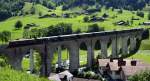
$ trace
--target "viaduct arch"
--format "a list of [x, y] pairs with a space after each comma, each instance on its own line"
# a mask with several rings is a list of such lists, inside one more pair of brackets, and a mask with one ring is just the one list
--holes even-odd
[[[42, 62], [41, 66], [40, 75], [43, 76], [49, 76], [49, 75], [51, 72], [51, 62], [55, 51], [58, 49], [58, 63], [60, 66], [61, 58], [61, 46], [64, 45], [68, 48], [69, 52], [69, 58], [70, 62], [69, 67], [70, 72], [73, 72], [79, 68], [79, 51], [80, 45], [83, 41], [86, 44], [87, 48], [87, 67], [92, 67], [93, 62], [94, 58], [94, 49], [96, 41], [100, 41], [101, 48], [101, 52], [102, 58], [108, 58], [108, 52], [107, 54], [108, 45], [110, 42], [111, 40], [112, 52], [112, 58], [118, 58], [119, 56], [119, 52], [121, 51], [121, 55], [128, 55], [130, 52], [135, 53], [137, 52], [137, 46], [141, 41], [148, 38], [149, 36], [149, 31], [141, 28], [137, 28], [137, 29], [124, 30], [120, 31], [106, 31], [102, 32], [84, 33], [78, 34], [62, 35], [49, 37], [45, 37], [34, 39], [25, 39], [10, 41], [8, 45], [0, 45], [0, 54], [4, 54], [5, 56], [9, 58], [9, 63], [13, 68], [17, 70], [21, 70], [22, 69], [21, 64], [22, 58], [26, 55], [29, 50], [34, 49], [38, 51], [40, 53]], [[121, 50], [118, 47], [118, 39], [121, 39]], [[128, 40], [130, 40], [130, 48], [128, 48]]]

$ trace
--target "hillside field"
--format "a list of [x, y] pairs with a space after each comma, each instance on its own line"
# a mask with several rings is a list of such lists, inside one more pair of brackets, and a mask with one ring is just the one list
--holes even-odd
[[[72, 28], [74, 31], [78, 29], [79, 27], [83, 32], [87, 31], [89, 25], [96, 23], [101, 27], [104, 27], [105, 30], [115, 30], [113, 29], [119, 30], [135, 28], [150, 28], [150, 26], [139, 26], [141, 23], [149, 21], [147, 17], [148, 16], [148, 12], [146, 11], [144, 11], [145, 16], [142, 18], [136, 15], [136, 11], [131, 11], [123, 10], [123, 12], [122, 13], [118, 13], [118, 11], [116, 8], [113, 12], [112, 9], [108, 9], [102, 8], [101, 11], [94, 13], [90, 15], [79, 15], [75, 17], [69, 18], [62, 18], [64, 17], [56, 18], [50, 18], [52, 17], [44, 18], [39, 18], [39, 14], [41, 11], [42, 15], [55, 13], [56, 14], [60, 16], [64, 13], [71, 13], [71, 12], [80, 10], [80, 8], [75, 8], [71, 10], [63, 11], [61, 10], [61, 6], [56, 8], [56, 10], [51, 10], [51, 12], [49, 12], [49, 9], [39, 4], [35, 4], [34, 6], [36, 11], [34, 15], [28, 14], [30, 15], [18, 16], [12, 17], [4, 21], [0, 22], [0, 31], [2, 31], [7, 30], [12, 32], [11, 40], [19, 39], [22, 38], [22, 34], [24, 29], [23, 28], [19, 30], [15, 30], [14, 26], [15, 24], [18, 20], [22, 21], [23, 25], [23, 27], [27, 25], [25, 24], [29, 24], [33, 23], [37, 25], [39, 27], [32, 27], [39, 29], [48, 27], [51, 25], [55, 25], [62, 22], [66, 23], [70, 23], [72, 24]], [[83, 19], [85, 16], [89, 16], [89, 17], [93, 15], [100, 16], [101, 16], [105, 13], [110, 16], [103, 22], [87, 22], [87, 23], [83, 21]], [[125, 26], [115, 25], [113, 24], [115, 23], [122, 20], [130, 22], [132, 17], [140, 19], [138, 20], [133, 21], [133, 24], [129, 26]], [[149, 50], [150, 50], [150, 40], [145, 40], [144, 42], [143, 40], [140, 51]], [[148, 59], [150, 56], [145, 56], [145, 54], [135, 54], [135, 55], [130, 58], [134, 58], [141, 59], [143, 60], [150, 63], [150, 60]], [[30, 3], [26, 3], [23, 9], [24, 12], [29, 12], [32, 6], [32, 4]], [[84, 58], [86, 57], [85, 51], [81, 51], [80, 55]], [[24, 64], [25, 65], [24, 67], [26, 70], [29, 65], [26, 63], [29, 63], [25, 61]], [[56, 55], [54, 58], [54, 63], [56, 63], [57, 58], [57, 54], [54, 55]], [[63, 55], [63, 60], [66, 60], [66, 55]], [[86, 62], [82, 62], [82, 60], [81, 59], [81, 64], [86, 64]], [[66, 54], [66, 51], [63, 51], [63, 54]], [[149, 54], [149, 53], [150, 52], [146, 53]], [[84, 61], [86, 60], [85, 58]]]
[[[15, 30], [14, 26], [15, 24], [18, 20], [22, 21], [23, 25], [23, 27], [27, 24], [35, 23], [38, 27], [35, 28], [43, 28], [63, 22], [66, 23], [71, 23], [72, 25], [73, 30], [75, 30], [79, 28], [81, 28], [82, 31], [86, 31], [89, 24], [97, 23], [100, 27], [104, 27], [106, 31], [107, 30], [112, 30], [117, 29], [115, 30], [120, 30], [138, 27], [145, 27], [143, 26], [139, 26], [139, 23], [143, 23], [144, 21], [148, 21], [147, 18], [147, 12], [145, 12], [145, 17], [143, 18], [137, 16], [135, 11], [130, 12], [132, 11], [123, 10], [123, 13], [121, 14], [118, 13], [118, 10], [115, 10], [113, 11], [110, 9], [107, 10], [103, 8], [102, 9], [100, 12], [93, 13], [92, 15], [87, 15], [89, 16], [95, 15], [100, 16], [101, 16], [105, 13], [109, 15], [109, 17], [103, 22], [89, 22], [87, 23], [83, 22], [83, 19], [86, 15], [80, 15], [76, 17], [70, 18], [61, 18], [63, 17], [57, 18], [45, 18], [39, 19], [38, 13], [40, 12], [44, 15], [45, 14], [49, 14], [54, 13], [60, 16], [61, 16], [61, 14], [73, 11], [73, 10], [64, 11], [63, 12], [60, 8], [62, 7], [57, 7], [56, 10], [52, 10], [52, 12], [48, 12], [49, 9], [39, 4], [37, 4], [34, 6], [36, 10], [35, 11], [36, 14], [34, 15], [32, 15], [18, 16], [10, 18], [2, 22], [0, 22], [0, 31], [7, 30], [12, 32], [12, 40], [20, 38], [22, 38], [23, 28], [20, 30]], [[130, 21], [132, 17], [137, 18], [139, 18], [139, 20], [134, 21], [132, 25], [130, 26], [125, 26], [116, 25], [112, 24], [114, 23], [121, 20], [128, 21], [126, 20]], [[23, 9], [24, 12], [28, 12], [32, 6], [32, 4], [27, 2]], [[117, 16], [116, 18], [112, 18], [115, 16]], [[75, 9], [74, 9], [75, 12], [77, 10]]]

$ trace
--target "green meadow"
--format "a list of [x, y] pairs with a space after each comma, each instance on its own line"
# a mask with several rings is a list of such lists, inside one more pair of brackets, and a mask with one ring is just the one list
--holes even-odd
[[[107, 30], [114, 30], [114, 29], [118, 30], [129, 29], [133, 28], [142, 27], [147, 28], [143, 26], [139, 26], [139, 23], [143, 23], [145, 21], [149, 21], [147, 20], [147, 16], [148, 12], [145, 11], [145, 15], [144, 18], [139, 17], [136, 15], [136, 11], [132, 11], [123, 10], [123, 12], [122, 14], [118, 13], [118, 11], [116, 8], [113, 12], [112, 9], [110, 9], [106, 10], [105, 8], [102, 8], [101, 11], [95, 13], [90, 15], [80, 15], [76, 17], [70, 18], [44, 18], [40, 19], [37, 17], [39, 17], [38, 13], [41, 12], [42, 14], [42, 15], [54, 13], [60, 16], [64, 13], [68, 13], [72, 11], [78, 11], [79, 9], [79, 8], [66, 11], [62, 11], [61, 8], [62, 7], [57, 7], [56, 10], [51, 10], [51, 12], [48, 12], [49, 9], [39, 4], [37, 4], [34, 6], [36, 10], [35, 15], [31, 15], [19, 16], [12, 17], [2, 22], [0, 22], [0, 31], [7, 30], [12, 32], [12, 40], [20, 38], [22, 38], [23, 28], [20, 30], [15, 30], [14, 26], [15, 24], [18, 20], [22, 21], [23, 25], [23, 27], [27, 24], [35, 23], [35, 24], [39, 26], [35, 28], [43, 28], [63, 22], [66, 23], [71, 23], [72, 25], [73, 30], [75, 30], [79, 28], [83, 31], [86, 31], [89, 24], [97, 23], [100, 27], [104, 27], [106, 31]], [[89, 22], [87, 23], [83, 22], [83, 18], [86, 16], [90, 16], [95, 15], [100, 17], [105, 13], [109, 15], [109, 17], [103, 22]], [[112, 23], [114, 23], [121, 20], [128, 21], [126, 20], [130, 21], [132, 17], [137, 18], [139, 18], [139, 20], [135, 20], [131, 26], [123, 26], [115, 25]], [[26, 4], [23, 9], [24, 12], [28, 12], [31, 9], [32, 5], [31, 3], [26, 3]], [[116, 18], [112, 18], [115, 16], [117, 16]]]
[[0, 76], [1, 74], [0, 79], [2, 81], [49, 81], [49, 80], [44, 78], [40, 78], [34, 75], [27, 74], [26, 72], [18, 71], [16, 71], [7, 67], [3, 67], [5, 68], [0, 68]]
[[[147, 15], [148, 17], [148, 11], [143, 11], [145, 15], [144, 14], [144, 18], [142, 18], [136, 15], [136, 11], [131, 11], [123, 10], [123, 12], [119, 14], [117, 9], [112, 10], [111, 8], [109, 9], [102, 8], [101, 11], [91, 14], [92, 15], [79, 15], [75, 17], [69, 18], [50, 18], [52, 17], [44, 18], [39, 18], [39, 13], [43, 14], [42, 15], [55, 13], [56, 14], [60, 16], [64, 13], [69, 13], [77, 11], [81, 10], [80, 9], [79, 7], [65, 11], [63, 11], [61, 10], [61, 6], [56, 8], [56, 10], [51, 10], [51, 12], [49, 12], [49, 9], [39, 4], [35, 4], [34, 6], [36, 10], [35, 15], [30, 15], [32, 14], [22, 16], [18, 16], [12, 17], [2, 22], [0, 22], [0, 32], [6, 30], [11, 31], [12, 34], [11, 39], [12, 40], [18, 39], [22, 38], [23, 30], [24, 30], [23, 28], [19, 30], [15, 30], [15, 26], [14, 28], [15, 23], [19, 20], [22, 21], [23, 25], [23, 27], [27, 25], [25, 24], [29, 24], [33, 23], [37, 25], [39, 27], [34, 27], [32, 28], [37, 28], [39, 29], [48, 27], [51, 25], [55, 25], [62, 22], [66, 23], [70, 23], [72, 24], [72, 28], [74, 31], [78, 29], [79, 28], [84, 32], [88, 29], [88, 25], [96, 23], [101, 27], [104, 27], [105, 30], [115, 30], [113, 29], [119, 30], [135, 28], [150, 28], [150, 26], [144, 26], [140, 25], [139, 27], [139, 24], [141, 24], [144, 22], [148, 21]], [[99, 17], [103, 15], [105, 13], [109, 15], [109, 17], [103, 22], [87, 22], [87, 23], [83, 21], [83, 19], [85, 16], [89, 16], [95, 15]], [[145, 54], [144, 54], [136, 54], [129, 58], [134, 58], [141, 59], [149, 63], [150, 63], [150, 60], [147, 58], [150, 58], [150, 56], [146, 54], [150, 54], [149, 52]], [[115, 23], [122, 20], [131, 22], [132, 17], [137, 18], [139, 18], [139, 20], [134, 20], [132, 25], [128, 26], [113, 25]], [[145, 40], [144, 42], [143, 40], [141, 47], [140, 46], [140, 51], [145, 50], [150, 50], [150, 40]], [[82, 65], [86, 64], [86, 59], [87, 55], [86, 51], [81, 50], [80, 53], [80, 64]], [[29, 12], [32, 6], [32, 4], [30, 3], [26, 3], [23, 9], [24, 12]], [[23, 65], [24, 69], [28, 69], [29, 66], [28, 59], [26, 59], [23, 61]], [[67, 59], [67, 51], [65, 50], [63, 51], [62, 52], [62, 59], [65, 60]], [[55, 53], [55, 55], [53, 63], [56, 63], [57, 61], [57, 53]], [[98, 54], [97, 50], [96, 52], [95, 50], [96, 54]]]

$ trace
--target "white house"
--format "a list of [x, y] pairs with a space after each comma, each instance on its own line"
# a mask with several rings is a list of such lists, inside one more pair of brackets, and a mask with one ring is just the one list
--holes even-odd
[[102, 75], [106, 75], [106, 74], [110, 76], [111, 76], [112, 79], [116, 80], [120, 80], [127, 81], [128, 79], [128, 77], [132, 76], [144, 70], [145, 70], [149, 69], [150, 71], [150, 64], [145, 63], [140, 60], [126, 59], [98, 59], [99, 65], [99, 70]]

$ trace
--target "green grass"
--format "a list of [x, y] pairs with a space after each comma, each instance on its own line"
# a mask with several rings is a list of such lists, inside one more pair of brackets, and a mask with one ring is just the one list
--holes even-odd
[[47, 79], [43, 78], [39, 78], [39, 77], [28, 74], [21, 71], [16, 71], [11, 69], [7, 67], [3, 68], [0, 68], [0, 81], [50, 81]]
[[142, 50], [150, 50], [150, 40], [148, 38], [147, 40], [143, 40], [140, 48]]
[[[49, 9], [39, 4], [35, 4], [34, 6], [36, 10], [36, 14], [35, 15], [19, 16], [13, 17], [6, 20], [2, 22], [0, 22], [0, 31], [8, 30], [12, 32], [12, 40], [20, 38], [22, 38], [23, 29], [19, 30], [14, 30], [14, 24], [19, 20], [21, 20], [23, 23], [23, 27], [27, 24], [34, 23], [40, 27], [36, 27], [38, 28], [43, 28], [63, 22], [66, 23], [70, 23], [74, 26], [72, 26], [73, 30], [75, 30], [79, 28], [81, 28], [82, 31], [86, 31], [88, 27], [88, 25], [95, 23], [93, 22], [87, 23], [83, 22], [83, 17], [85, 17], [85, 15], [81, 15], [76, 17], [77, 18], [47, 18], [39, 19], [38, 13], [41, 12], [42, 12], [43, 16], [45, 14], [56, 13], [57, 15], [61, 15], [62, 13], [71, 12], [75, 11], [76, 9], [79, 10], [78, 8], [72, 9], [67, 11], [63, 11], [61, 10], [61, 6], [56, 8], [56, 10], [52, 10], [52, 12], [48, 12]], [[102, 8], [101, 12], [100, 12], [93, 13], [97, 15], [97, 16], [101, 16], [105, 13], [106, 13], [110, 16], [109, 17], [106, 21], [102, 22], [94, 22], [97, 23], [100, 27], [104, 27], [106, 31], [107, 30], [109, 30], [118, 29], [116, 30], [128, 29], [136, 27], [140, 26], [137, 24], [142, 23], [145, 21], [149, 21], [147, 19], [147, 12], [145, 12], [145, 17], [143, 18], [137, 17], [134, 10], [133, 12], [125, 10], [124, 10], [122, 14], [118, 14], [117, 10], [112, 11], [111, 9], [107, 10], [103, 8]], [[140, 18], [140, 20], [134, 21], [133, 25], [131, 26], [121, 26], [112, 24], [118, 21], [123, 20], [127, 21], [128, 20], [130, 21], [132, 17], [132, 16], [136, 18]], [[32, 7], [32, 3], [26, 3], [23, 9], [24, 12], [28, 12], [30, 11]], [[117, 18], [112, 18], [113, 16], [117, 16]]]
[[29, 70], [30, 64], [30, 60], [28, 58], [24, 58], [22, 62], [23, 71], [24, 70], [26, 71]]
[[[57, 24], [62, 22], [67, 23], [71, 23], [73, 26], [73, 30], [75, 30], [79, 28], [81, 28], [82, 31], [86, 31], [88, 27], [88, 25], [93, 24], [93, 22], [89, 23], [90, 22], [86, 23], [83, 22], [83, 17], [86, 15], [82, 15], [75, 17], [77, 18], [46, 18], [40, 19], [39, 20], [38, 15], [29, 15], [25, 16], [20, 16], [9, 18], [8, 20], [1, 22], [0, 23], [0, 29], [1, 27], [0, 31], [7, 30], [11, 31], [12, 33], [12, 40], [15, 39], [22, 38], [22, 35], [23, 29], [19, 30], [14, 30], [14, 24], [19, 20], [21, 20], [23, 22], [23, 26], [25, 26], [27, 24], [34, 23], [40, 27], [36, 27], [39, 28], [43, 28], [48, 27], [48, 26]], [[104, 13], [108, 13], [109, 14], [109, 18], [106, 21], [102, 22], [94, 22], [97, 23], [100, 27], [104, 27], [107, 30], [111, 30], [115, 29], [119, 30], [132, 28], [140, 26], [138, 24], [143, 22], [146, 21], [147, 21], [147, 16], [146, 18], [147, 13], [145, 11], [145, 18], [141, 18], [136, 16], [137, 15], [132, 13], [132, 12], [124, 10], [123, 13], [124, 14], [118, 14], [116, 9], [115, 11], [114, 11], [102, 9], [102, 11], [100, 12], [94, 13], [98, 15], [98, 16], [102, 16]], [[114, 23], [121, 20], [126, 20], [124, 21], [129, 20], [129, 22], [132, 17], [133, 15], [136, 18], [140, 18], [140, 20], [138, 21], [134, 21], [134, 24], [131, 26], [120, 26], [116, 25], [116, 26], [112, 23]], [[42, 12], [46, 14], [47, 12], [48, 14], [48, 9], [44, 7], [41, 5], [37, 4], [35, 8], [36, 8], [36, 12], [42, 11]], [[32, 7], [31, 5], [33, 4], [29, 3], [26, 3], [26, 5], [23, 10], [26, 11], [27, 11]], [[52, 10], [54, 11], [49, 13], [52, 13], [61, 14], [62, 12], [60, 8], [59, 7], [55, 10]], [[111, 17], [116, 16], [118, 17], [114, 19]], [[64, 11], [63, 13], [67, 12], [68, 11]]]
[[36, 4], [34, 5], [31, 3], [26, 2], [25, 5], [22, 10], [23, 10], [24, 13], [28, 12], [29, 14], [32, 7], [36, 8], [35, 9], [35, 14], [38, 15], [40, 11], [44, 16], [44, 14], [48, 14], [48, 11], [49, 9], [39, 4]]
[[[83, 31], [86, 31], [88, 27], [88, 25], [95, 23], [97, 23], [100, 27], [104, 27], [106, 31], [107, 30], [111, 30], [115, 29], [120, 30], [126, 29], [137, 28], [139, 27], [139, 23], [143, 23], [144, 21], [148, 21], [147, 18], [148, 12], [146, 11], [144, 11], [145, 15], [144, 18], [143, 18], [136, 16], [136, 12], [134, 11], [130, 12], [132, 11], [123, 10], [123, 12], [122, 14], [118, 14], [117, 10], [112, 11], [111, 9], [107, 10], [103, 8], [102, 9], [100, 13], [100, 11], [93, 14], [92, 15], [94, 15], [101, 16], [105, 13], [106, 13], [110, 16], [109, 17], [106, 21], [102, 22], [93, 22], [87, 23], [83, 22], [83, 19], [86, 15], [81, 15], [74, 18], [45, 18], [39, 19], [38, 17], [39, 12], [42, 12], [42, 15], [47, 14], [55, 13], [60, 16], [61, 16], [62, 13], [65, 13], [77, 11], [82, 10], [79, 7], [65, 11], [63, 11], [61, 10], [61, 6], [56, 8], [56, 10], [52, 10], [52, 12], [48, 12], [49, 9], [39, 4], [34, 5], [34, 6], [36, 10], [36, 14], [35, 15], [31, 15], [21, 16], [12, 17], [2, 22], [0, 22], [0, 32], [6, 30], [11, 31], [12, 33], [12, 40], [20, 38], [22, 38], [23, 28], [20, 30], [15, 30], [14, 27], [15, 23], [19, 20], [21, 20], [23, 23], [23, 27], [27, 24], [34, 23], [40, 27], [36, 27], [38, 28], [43, 28], [63, 22], [66, 23], [71, 23], [72, 25], [73, 30], [75, 30], [79, 28]], [[121, 26], [112, 24], [118, 21], [123, 20], [127, 21], [128, 20], [130, 21], [132, 17], [138, 18], [141, 20], [134, 21], [133, 25], [129, 26]], [[80, 50], [80, 65], [83, 65], [87, 63], [87, 58], [86, 60], [87, 55], [86, 51]], [[133, 57], [139, 59], [141, 59], [145, 61], [150, 63], [149, 57], [150, 59], [150, 57], [144, 54], [136, 54], [131, 57]], [[139, 50], [150, 50], [150, 40], [147, 40], [142, 42], [141, 49]], [[24, 12], [29, 12], [32, 6], [32, 4], [30, 3], [26, 3], [23, 9]], [[24, 69], [28, 69], [29, 66], [28, 59], [26, 59], [23, 61], [23, 65]], [[67, 51], [65, 50], [63, 51], [62, 52], [62, 59], [65, 60], [67, 59]], [[55, 53], [53, 63], [56, 63], [57, 61], [57, 53]], [[146, 28], [150, 28], [150, 26], [144, 27], [146, 26], [140, 26]], [[117, 18], [112, 18], [113, 16], [117, 16]], [[96, 50], [96, 54], [98, 53]], [[92, 16], [90, 15], [88, 15], [88, 16]], [[149, 54], [148, 52], [147, 54]]]
[[133, 59], [131, 58], [135, 59], [139, 59], [145, 62], [150, 64], [150, 57], [149, 53], [145, 54], [136, 54], [128, 58]]

